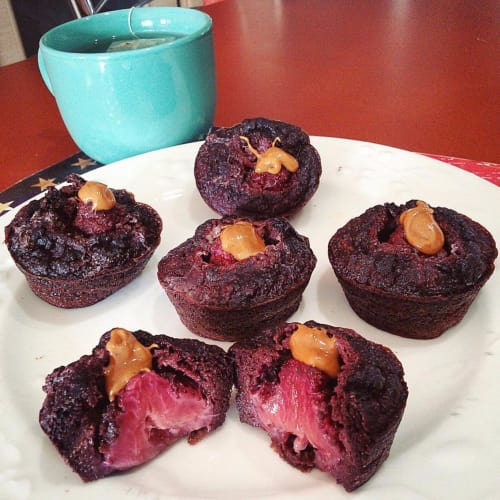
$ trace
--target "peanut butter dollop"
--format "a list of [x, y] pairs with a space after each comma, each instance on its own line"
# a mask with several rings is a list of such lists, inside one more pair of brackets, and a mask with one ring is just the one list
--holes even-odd
[[80, 189], [78, 192], [78, 198], [85, 203], [91, 203], [93, 211], [108, 210], [114, 207], [116, 203], [114, 195], [107, 185], [94, 181], [87, 181]]
[[419, 251], [427, 255], [433, 255], [439, 252], [443, 248], [445, 240], [443, 233], [433, 216], [433, 209], [428, 206], [424, 201], [416, 201], [416, 207], [406, 210], [400, 216], [400, 221], [403, 225], [405, 237], [409, 244]]
[[113, 401], [121, 389], [123, 389], [131, 378], [140, 372], [145, 371], [150, 371], [152, 367], [152, 355], [150, 350], [158, 345], [154, 344], [146, 347], [136, 340], [135, 335], [124, 329], [116, 328], [111, 331], [111, 335], [106, 347], [110, 354], [108, 366], [105, 369], [105, 380], [106, 390], [109, 400]]
[[337, 377], [339, 370], [339, 358], [335, 343], [335, 338], [328, 336], [326, 331], [322, 329], [309, 327], [300, 323], [297, 328], [290, 338], [290, 348], [293, 358], [304, 363], [321, 370], [332, 377]]
[[221, 245], [223, 250], [231, 254], [236, 260], [241, 261], [259, 253], [264, 252], [266, 247], [264, 240], [260, 237], [251, 223], [246, 221], [239, 221], [231, 225], [226, 226], [221, 232], [220, 237]]
[[255, 168], [255, 173], [262, 173], [266, 172], [272, 174], [277, 174], [281, 171], [281, 167], [284, 166], [289, 172], [295, 172], [299, 166], [297, 159], [282, 149], [276, 146], [276, 142], [281, 140], [277, 136], [273, 141], [272, 146], [263, 153], [259, 153], [256, 149], [252, 147], [248, 138], [244, 136], [239, 137], [244, 141], [245, 141], [250, 151], [256, 156], [257, 160]]

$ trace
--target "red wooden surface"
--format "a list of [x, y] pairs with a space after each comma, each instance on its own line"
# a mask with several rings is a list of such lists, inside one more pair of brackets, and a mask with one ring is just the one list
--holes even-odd
[[[351, 138], [390, 145], [408, 150], [500, 164], [499, 120], [500, 112], [500, 79], [497, 30], [498, 6], [497, 0], [412, 2], [392, 0], [225, 0], [202, 8], [213, 17], [218, 86], [216, 125], [228, 126], [248, 117], [260, 115], [296, 123], [311, 134]], [[32, 59], [0, 68], [0, 190], [76, 152], [77, 148], [69, 136], [59, 115], [55, 102], [39, 76], [36, 60]], [[487, 170], [490, 178], [499, 185], [498, 165], [481, 164], [476, 169], [480, 175]], [[459, 165], [474, 171], [473, 163]]]

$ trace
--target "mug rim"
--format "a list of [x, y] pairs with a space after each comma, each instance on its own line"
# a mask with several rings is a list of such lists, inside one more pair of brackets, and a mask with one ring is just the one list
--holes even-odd
[[[184, 45], [201, 38], [210, 33], [212, 29], [212, 19], [208, 14], [194, 9], [179, 7], [134, 7], [127, 9], [120, 9], [112, 11], [100, 13], [72, 20], [52, 28], [41, 36], [39, 43], [39, 49], [43, 51], [48, 51], [55, 55], [74, 58], [75, 56], [88, 58], [120, 58], [124, 57], [129, 58], [136, 55], [144, 54], [145, 51], [150, 52], [154, 52], [172, 48]], [[147, 11], [151, 14], [155, 13], [155, 19], [163, 13], [165, 17], [172, 13], [187, 14], [201, 20], [202, 24], [199, 28], [172, 41], [167, 44], [162, 44], [130, 50], [111, 52], [90, 52], [67, 50], [62, 50], [54, 47], [49, 44], [47, 39], [58, 34], [59, 31], [64, 32], [69, 26], [78, 25], [83, 25], [83, 23], [91, 23], [94, 18], [119, 17], [132, 15], [136, 10], [140, 10], [145, 16], [145, 20], [149, 17]]]

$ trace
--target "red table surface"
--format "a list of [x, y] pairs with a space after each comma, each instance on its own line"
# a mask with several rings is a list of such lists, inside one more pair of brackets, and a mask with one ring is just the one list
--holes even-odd
[[[414, 2], [352, 0], [348, 1], [308, 0], [225, 0], [202, 8], [213, 17], [218, 99], [215, 124], [228, 127], [246, 117], [265, 116], [295, 123], [312, 135], [352, 138], [434, 155], [500, 185], [500, 143], [498, 139], [500, 108], [500, 73], [498, 69], [497, 4], [494, 0]], [[0, 191], [77, 152], [78, 148], [68, 135], [53, 99], [41, 80], [35, 57], [0, 68]]]

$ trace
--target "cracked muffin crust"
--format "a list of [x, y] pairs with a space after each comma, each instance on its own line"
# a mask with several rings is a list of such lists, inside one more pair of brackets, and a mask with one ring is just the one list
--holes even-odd
[[[13, 220], [5, 229], [5, 239], [9, 251], [17, 266], [25, 276], [29, 285], [35, 294], [52, 305], [65, 308], [85, 307], [101, 300], [127, 284], [141, 273], [160, 241], [162, 222], [157, 212], [148, 205], [136, 202], [132, 194], [122, 189], [110, 189], [100, 183], [86, 182], [75, 173], [67, 178], [69, 184], [59, 189], [50, 187], [43, 198], [32, 201], [18, 212]], [[94, 205], [99, 198], [101, 204], [106, 196], [114, 200], [103, 208]], [[92, 193], [88, 193], [90, 184]]]
[[404, 221], [404, 214], [416, 209], [422, 203], [412, 200], [403, 205], [388, 203], [370, 208], [363, 214], [351, 220], [333, 235], [328, 244], [328, 256], [333, 269], [353, 310], [364, 320], [376, 327], [401, 336], [422, 339], [434, 338], [461, 321], [473, 301], [494, 270], [494, 262], [498, 252], [492, 235], [482, 226], [468, 217], [451, 209], [440, 207], [423, 209], [432, 211], [435, 221], [442, 231], [442, 245], [435, 253], [427, 254], [412, 245]]
[[[316, 259], [311, 249], [307, 238], [298, 234], [285, 218], [275, 218], [259, 221], [238, 217], [226, 217], [221, 219], [209, 219], [197, 228], [194, 235], [162, 258], [158, 266], [158, 279], [177, 311], [181, 320], [189, 330], [199, 335], [214, 339], [231, 341], [255, 335], [262, 329], [286, 319], [297, 309], [316, 263]], [[250, 239], [257, 241], [258, 247], [252, 255], [234, 256], [232, 247], [225, 247], [227, 228], [250, 234]], [[247, 235], [236, 234], [228, 238], [229, 242], [246, 240]]]
[[220, 128], [209, 134], [200, 148], [195, 161], [194, 173], [197, 187], [204, 201], [220, 215], [251, 216], [255, 218], [264, 218], [278, 216], [287, 216], [304, 206], [317, 190], [322, 170], [320, 157], [317, 151], [310, 143], [309, 136], [297, 126], [279, 121], [262, 118], [246, 119], [239, 124], [228, 128]]

